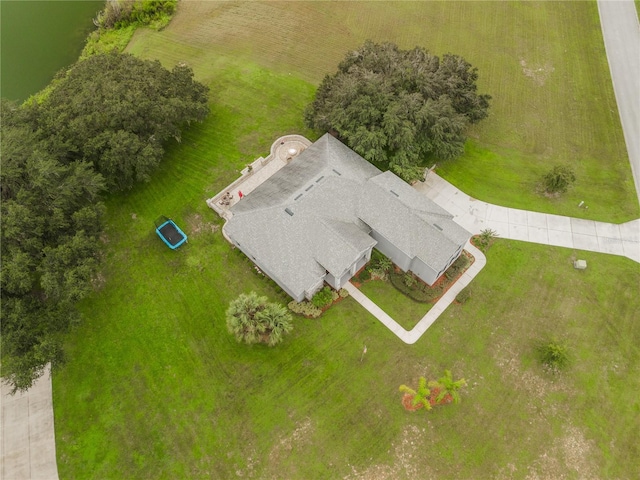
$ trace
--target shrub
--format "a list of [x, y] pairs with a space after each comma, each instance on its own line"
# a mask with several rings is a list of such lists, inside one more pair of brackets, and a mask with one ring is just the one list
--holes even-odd
[[459, 292], [455, 300], [462, 304], [466, 303], [471, 297], [471, 291], [468, 287]]
[[452, 280], [458, 277], [460, 273], [462, 273], [469, 265], [469, 260], [463, 253], [453, 263], [447, 270], [445, 273], [447, 279]]
[[562, 193], [566, 192], [568, 188], [576, 179], [575, 173], [570, 167], [562, 165], [555, 165], [543, 178], [543, 184], [546, 193]]
[[295, 313], [300, 314], [308, 318], [318, 318], [322, 314], [322, 310], [311, 303], [307, 301], [299, 302], [292, 301], [288, 303], [288, 307], [291, 311]]
[[490, 229], [483, 229], [479, 235], [475, 237], [475, 242], [477, 246], [481, 251], [485, 252], [491, 244], [493, 240], [498, 236], [498, 233]]
[[441, 286], [435, 287], [428, 287], [422, 283], [417, 282], [414, 277], [416, 284], [414, 287], [408, 287], [405, 283], [405, 274], [403, 273], [389, 272], [389, 279], [392, 285], [399, 291], [415, 301], [421, 303], [429, 303], [441, 295], [443, 290]]
[[557, 373], [567, 367], [569, 363], [569, 355], [567, 346], [562, 342], [555, 340], [548, 340], [550, 341], [541, 342], [536, 348], [539, 360], [543, 366], [550, 370], [553, 373]]
[[284, 334], [289, 333], [292, 329], [291, 316], [283, 306], [276, 303], [268, 303], [266, 297], [260, 297], [254, 292], [247, 294], [242, 294], [236, 299], [231, 302], [226, 312], [227, 330], [234, 335], [238, 341], [249, 344], [260, 343], [265, 343], [270, 346], [274, 346], [282, 341]]
[[357, 278], [360, 282], [364, 282], [370, 280], [371, 278], [371, 273], [365, 268], [358, 274]]
[[417, 285], [417, 281], [414, 276], [414, 275], [408, 272], [404, 274], [403, 278], [403, 282], [407, 287], [411, 288]]
[[349, 296], [349, 292], [345, 288], [341, 288], [339, 291], [339, 297], [341, 298], [345, 298]]
[[327, 286], [316, 293], [313, 297], [311, 301], [314, 306], [321, 308], [330, 304], [334, 301], [333, 294], [332, 290]]

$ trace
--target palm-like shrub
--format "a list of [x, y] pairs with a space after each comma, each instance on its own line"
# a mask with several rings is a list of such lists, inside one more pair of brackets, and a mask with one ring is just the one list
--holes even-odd
[[242, 294], [230, 303], [226, 313], [227, 329], [235, 336], [237, 340], [248, 344], [263, 343], [273, 346], [281, 342], [285, 333], [289, 333], [292, 329], [291, 317], [286, 308], [278, 304], [268, 302], [266, 297], [260, 297], [254, 292], [247, 294]]
[[466, 381], [464, 378], [456, 381], [454, 381], [450, 370], [445, 370], [444, 375], [436, 381], [429, 382], [428, 386], [432, 388], [435, 395], [435, 403], [438, 404], [444, 401], [445, 399], [450, 398], [453, 403], [460, 403], [460, 396], [458, 390], [462, 387], [466, 385]]
[[428, 410], [432, 409], [429, 399], [431, 392], [428, 387], [427, 382], [425, 377], [420, 377], [419, 381], [419, 385], [417, 391], [411, 388], [406, 385], [400, 385], [399, 390], [409, 395], [413, 396], [411, 403], [413, 407], [419, 407], [421, 406]]

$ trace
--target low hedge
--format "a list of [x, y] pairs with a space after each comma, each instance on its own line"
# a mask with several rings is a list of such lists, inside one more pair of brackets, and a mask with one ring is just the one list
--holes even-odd
[[456, 278], [469, 266], [470, 262], [468, 258], [462, 253], [456, 260], [445, 272], [446, 277], [448, 280], [452, 280]]
[[307, 301], [299, 302], [292, 301], [288, 303], [288, 307], [291, 311], [295, 313], [300, 314], [308, 318], [318, 318], [322, 314], [322, 310], [311, 303]]
[[416, 281], [415, 285], [411, 287], [407, 286], [405, 281], [406, 273], [402, 272], [389, 272], [389, 279], [392, 285], [399, 291], [415, 301], [421, 303], [430, 303], [441, 295], [443, 291], [442, 287], [429, 287], [420, 281]]

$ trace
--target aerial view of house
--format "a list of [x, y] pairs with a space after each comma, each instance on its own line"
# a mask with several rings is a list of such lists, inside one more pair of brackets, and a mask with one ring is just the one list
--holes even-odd
[[454, 222], [451, 215], [391, 172], [382, 172], [329, 134], [325, 134], [267, 180], [231, 208], [232, 217], [223, 227], [230, 240], [297, 301], [312, 298], [325, 282], [338, 290], [369, 261], [374, 247], [382, 252], [404, 271], [411, 271], [428, 284], [433, 284], [458, 257], [471, 234]]
[[435, 480], [640, 479], [640, 153], [640, 0], [554, 1], [446, 1], [108, 0], [100, 1], [2, 1], [0, 141], [0, 479], [94, 479]]

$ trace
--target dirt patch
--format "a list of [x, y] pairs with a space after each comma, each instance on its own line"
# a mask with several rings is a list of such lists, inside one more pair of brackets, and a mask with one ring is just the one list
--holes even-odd
[[567, 386], [566, 382], [559, 381], [555, 382], [531, 370], [523, 370], [520, 359], [520, 354], [513, 349], [512, 346], [505, 343], [500, 343], [495, 346], [494, 351], [494, 356], [497, 365], [502, 371], [505, 377], [513, 384], [524, 390], [529, 398], [534, 399], [544, 399], [551, 392], [573, 393]]
[[[586, 439], [584, 435], [577, 427], [567, 426], [562, 437], [558, 438], [530, 467], [525, 480], [544, 480], [548, 479], [579, 478], [585, 480], [597, 479], [596, 466], [593, 460], [596, 448], [593, 442]], [[557, 474], [565, 468], [569, 470], [570, 476]]]
[[362, 470], [358, 470], [355, 466], [351, 466], [352, 473], [343, 478], [346, 480], [394, 480], [398, 478], [419, 478], [423, 479], [436, 478], [435, 472], [424, 465], [425, 453], [423, 446], [426, 435], [426, 427], [420, 428], [414, 425], [408, 425], [402, 432], [400, 438], [393, 446], [393, 462], [391, 465], [385, 464], [376, 464], [368, 466]]
[[542, 66], [538, 65], [527, 65], [527, 63], [524, 59], [520, 59], [520, 64], [523, 72], [525, 76], [531, 78], [537, 86], [543, 86], [552, 73], [556, 70], [551, 64], [546, 63]]
[[313, 427], [310, 419], [306, 419], [298, 424], [292, 433], [276, 441], [269, 455], [269, 464], [272, 471], [277, 471], [278, 467], [283, 459], [291, 455], [295, 448], [299, 454], [299, 448], [309, 443], [311, 435], [313, 432]]
[[212, 222], [205, 222], [200, 214], [193, 214], [188, 216], [186, 220], [188, 228], [188, 234], [194, 236], [204, 232], [209, 232], [214, 233], [219, 230], [220, 226]]

